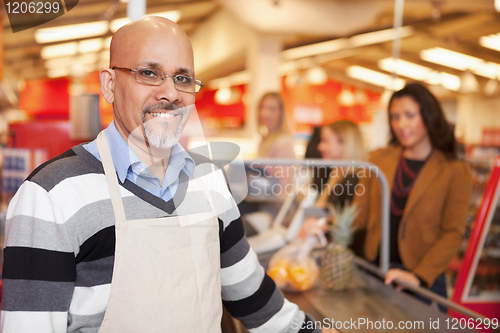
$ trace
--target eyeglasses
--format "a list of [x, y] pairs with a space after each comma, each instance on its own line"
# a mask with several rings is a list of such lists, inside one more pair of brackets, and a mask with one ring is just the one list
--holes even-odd
[[123, 70], [133, 72], [135, 72], [135, 78], [138, 82], [149, 85], [159, 86], [165, 81], [166, 77], [172, 78], [174, 83], [174, 87], [179, 91], [189, 93], [198, 93], [203, 86], [202, 81], [198, 79], [184, 75], [176, 74], [178, 75], [169, 75], [162, 71], [156, 69], [145, 67], [138, 66], [135, 70], [133, 69], [121, 67], [113, 67], [112, 70]]

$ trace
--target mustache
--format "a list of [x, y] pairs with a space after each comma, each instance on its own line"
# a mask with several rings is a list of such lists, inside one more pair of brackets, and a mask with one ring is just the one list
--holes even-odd
[[181, 113], [181, 116], [184, 116], [186, 112], [186, 108], [185, 107], [181, 107], [176, 103], [155, 103], [157, 104], [148, 105], [148, 106], [144, 108], [142, 116], [144, 122], [145, 115], [146, 113], [151, 112], [157, 110], [173, 111], [173, 110], [177, 111]]

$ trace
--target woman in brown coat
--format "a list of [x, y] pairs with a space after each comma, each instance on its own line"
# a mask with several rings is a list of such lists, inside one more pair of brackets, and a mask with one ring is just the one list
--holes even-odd
[[[452, 127], [447, 123], [438, 101], [425, 87], [419, 84], [410, 84], [401, 90], [393, 94], [389, 103], [389, 119], [392, 137], [389, 146], [371, 153], [370, 160], [386, 175], [391, 190], [390, 211], [390, 260], [391, 268], [385, 276], [386, 285], [397, 279], [416, 285], [422, 285], [446, 298], [446, 288], [444, 274], [447, 266], [459, 249], [462, 242], [465, 228], [472, 184], [471, 174], [468, 166], [464, 162], [457, 160], [455, 151], [456, 145]], [[367, 259], [372, 261], [378, 260], [380, 240], [380, 212], [381, 206], [380, 187], [374, 175], [361, 180], [365, 187], [365, 193], [355, 198], [360, 210], [354, 225], [360, 228], [366, 228], [367, 233], [364, 252]]]

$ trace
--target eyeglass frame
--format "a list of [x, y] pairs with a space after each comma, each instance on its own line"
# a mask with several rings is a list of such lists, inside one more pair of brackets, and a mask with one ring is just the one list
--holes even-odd
[[[176, 90], [187, 93], [191, 93], [195, 94], [199, 92], [204, 85], [203, 85], [201, 80], [187, 75], [180, 74], [170, 75], [165, 72], [161, 71], [157, 69], [141, 66], [136, 67], [136, 69], [134, 69], [123, 67], [121, 67], [115, 66], [110, 69], [115, 70], [123, 70], [127, 71], [134, 72], [134, 77], [137, 82], [147, 85], [154, 86], [160, 86], [164, 83], [166, 78], [168, 77], [172, 78], [174, 82], [174, 86]], [[137, 79], [137, 71], [139, 68], [144, 69], [154, 70], [163, 74], [163, 76], [161, 79], [161, 83], [159, 84], [153, 84], [144, 82]], [[194, 80], [195, 82], [195, 86], [199, 86], [199, 87], [198, 91], [191, 92], [178, 89], [176, 85], [176, 78], [179, 76], [187, 77]]]

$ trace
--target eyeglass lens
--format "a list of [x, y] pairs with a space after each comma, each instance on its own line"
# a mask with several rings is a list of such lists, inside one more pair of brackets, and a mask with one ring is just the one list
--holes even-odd
[[[149, 68], [137, 68], [136, 73], [136, 79], [140, 82], [153, 85], [161, 85], [166, 77], [164, 73], [158, 70]], [[178, 90], [186, 92], [197, 92], [200, 90], [201, 86], [197, 83], [195, 79], [188, 76], [182, 75], [175, 75], [171, 76], [174, 82], [175, 88]]]

